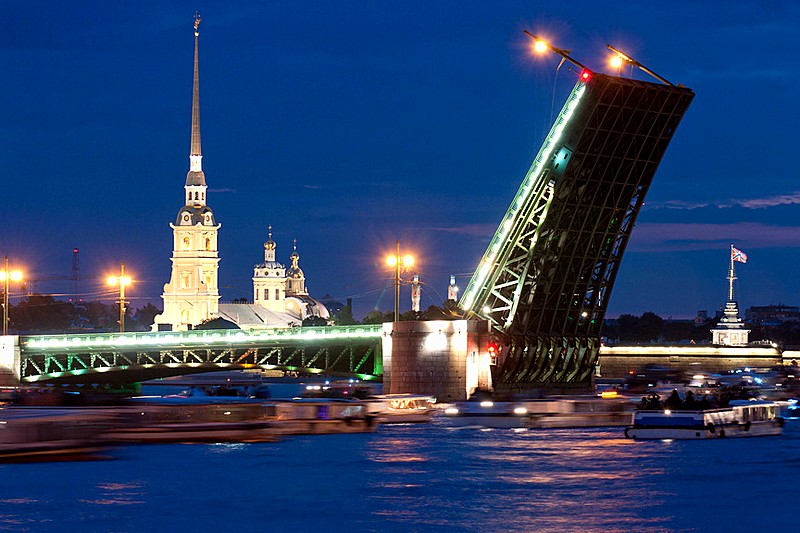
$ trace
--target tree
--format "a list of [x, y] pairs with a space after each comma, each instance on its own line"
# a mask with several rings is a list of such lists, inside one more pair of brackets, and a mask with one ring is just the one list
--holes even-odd
[[10, 327], [21, 332], [46, 332], [59, 333], [69, 329], [75, 310], [70, 302], [56, 300], [50, 295], [33, 294], [27, 297], [16, 306], [9, 308]]
[[133, 317], [130, 329], [136, 331], [148, 331], [154, 322], [155, 316], [162, 312], [162, 311], [150, 302], [142, 307], [138, 308]]
[[363, 324], [379, 324], [393, 321], [393, 313], [384, 313], [377, 310], [373, 310], [366, 315], [362, 321]]
[[327, 320], [319, 316], [307, 316], [302, 322], [302, 327], [321, 326], [327, 326], [328, 324]]
[[352, 308], [349, 306], [343, 306], [341, 310], [332, 317], [335, 324], [343, 326], [348, 325], [354, 325], [359, 323], [354, 319], [352, 312]]

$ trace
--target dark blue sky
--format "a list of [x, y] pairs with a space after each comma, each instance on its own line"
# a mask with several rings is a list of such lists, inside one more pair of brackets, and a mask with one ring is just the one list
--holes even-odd
[[114, 296], [100, 281], [123, 260], [138, 282], [130, 291], [134, 305], [159, 299], [170, 272], [171, 232], [169, 227], [182, 203], [189, 148], [194, 9], [202, 11], [200, 62], [203, 151], [209, 203], [220, 222], [220, 278], [223, 300], [251, 296], [252, 266], [262, 259], [268, 224], [273, 224], [279, 259], [288, 264], [294, 237], [312, 296], [353, 297], [357, 315], [392, 306], [391, 276], [382, 263], [398, 238], [404, 250], [417, 254], [425, 306], [443, 302], [450, 274], [456, 274], [462, 291], [545, 135], [575, 80], [565, 69], [554, 79], [557, 57], [531, 57], [523, 29], [545, 35], [596, 71], [606, 68], [606, 42], [619, 47], [667, 79], [693, 88], [697, 95], [674, 138], [646, 199], [612, 294], [608, 316], [653, 311], [663, 316], [690, 317], [699, 309], [715, 310], [725, 301], [728, 246], [733, 242], [750, 256], [738, 269], [740, 305], [800, 304], [800, 250], [798, 162], [798, 87], [800, 7], [791, 1], [635, 2], [239, 2], [5, 2], [0, 19], [0, 177], [2, 184], [0, 251], [34, 278], [36, 291], [68, 292], [71, 264], [73, 247], [80, 247], [81, 289], [89, 299]]

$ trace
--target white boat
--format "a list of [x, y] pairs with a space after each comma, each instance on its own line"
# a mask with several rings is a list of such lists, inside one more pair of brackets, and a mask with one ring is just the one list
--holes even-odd
[[446, 408], [444, 412], [446, 417], [451, 420], [454, 425], [461, 426], [477, 426], [491, 428], [524, 428], [528, 426], [528, 409], [519, 403], [513, 402], [486, 400], [460, 402]]
[[739, 437], [769, 436], [781, 434], [784, 421], [779, 415], [781, 406], [775, 402], [760, 400], [736, 400], [730, 402], [729, 407], [697, 411], [671, 410], [641, 410], [634, 413], [633, 425], [625, 429], [625, 437], [633, 439], [693, 439]]
[[435, 397], [425, 395], [403, 394], [395, 394], [393, 395], [379, 395], [369, 397], [365, 400], [368, 414], [376, 416], [379, 423], [384, 424], [411, 423], [422, 423], [430, 421], [434, 411]]
[[463, 426], [476, 426], [498, 428], [567, 428], [628, 426], [631, 422], [633, 406], [627, 398], [619, 397], [614, 393], [600, 397], [584, 396], [552, 397], [532, 400], [506, 401], [495, 401], [487, 399], [457, 403], [445, 410], [445, 415], [452, 420], [454, 425]]

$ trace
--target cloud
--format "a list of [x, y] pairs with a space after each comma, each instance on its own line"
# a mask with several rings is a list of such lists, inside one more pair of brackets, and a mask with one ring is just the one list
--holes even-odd
[[423, 229], [430, 231], [437, 231], [475, 237], [480, 237], [491, 238], [496, 231], [498, 226], [495, 224], [461, 224], [463, 225], [448, 227], [428, 227]]
[[637, 224], [633, 231], [628, 250], [634, 252], [666, 252], [717, 249], [722, 246], [732, 243], [743, 249], [781, 247], [800, 247], [800, 226], [777, 226], [758, 223], [743, 222], [728, 224], [673, 223], [651, 223]]
[[789, 205], [796, 205], [800, 204], [800, 190], [789, 194], [769, 196], [761, 198], [739, 199], [730, 199], [717, 201], [703, 202], [691, 202], [679, 200], [674, 200], [645, 202], [646, 209], [660, 209], [689, 210], [700, 209], [710, 207], [721, 208], [729, 208], [738, 207], [748, 209], [763, 209], [780, 206]]

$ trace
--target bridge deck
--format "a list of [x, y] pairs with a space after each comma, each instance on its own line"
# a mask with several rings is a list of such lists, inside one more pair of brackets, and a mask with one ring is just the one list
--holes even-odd
[[20, 377], [23, 382], [76, 382], [109, 383], [132, 382], [159, 377], [225, 369], [275, 369], [301, 373], [349, 376], [361, 379], [378, 379], [382, 374], [381, 344], [384, 326], [377, 325], [296, 328], [277, 330], [246, 331], [240, 330], [200, 330], [180, 332], [45, 335], [20, 337]]

